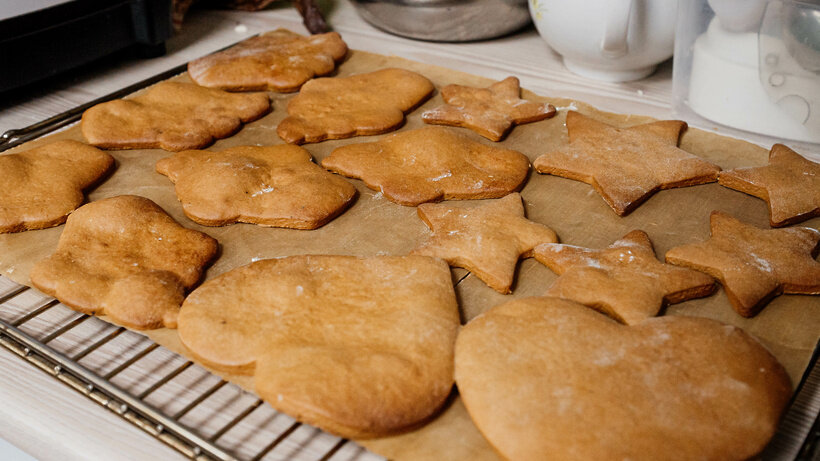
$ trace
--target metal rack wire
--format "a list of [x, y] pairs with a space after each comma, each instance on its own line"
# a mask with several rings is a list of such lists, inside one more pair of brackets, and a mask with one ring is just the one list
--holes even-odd
[[0, 276], [0, 344], [40, 369], [190, 458], [197, 460], [258, 460], [292, 459], [340, 461], [345, 460], [368, 461], [382, 459], [351, 442], [322, 432], [275, 411], [258, 398], [135, 332], [109, 324], [95, 317], [74, 312], [55, 300]]

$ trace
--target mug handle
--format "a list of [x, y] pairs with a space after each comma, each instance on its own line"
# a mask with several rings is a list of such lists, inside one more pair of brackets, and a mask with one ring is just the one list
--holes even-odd
[[609, 58], [617, 58], [628, 54], [628, 45], [627, 40], [629, 20], [633, 4], [633, 0], [610, 0], [606, 2], [607, 6], [604, 34], [600, 47], [602, 56]]

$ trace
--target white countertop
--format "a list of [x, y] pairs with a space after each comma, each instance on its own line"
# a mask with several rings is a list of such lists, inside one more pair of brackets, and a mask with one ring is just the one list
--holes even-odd
[[[656, 74], [644, 80], [625, 84], [601, 83], [573, 75], [564, 68], [559, 57], [546, 46], [533, 28], [496, 40], [462, 44], [442, 44], [413, 41], [381, 32], [361, 20], [347, 0], [337, 0], [328, 18], [329, 24], [342, 35], [350, 48], [394, 55], [497, 79], [515, 75], [521, 80], [522, 86], [540, 94], [576, 97], [606, 110], [648, 115], [660, 118], [675, 117], [671, 102], [671, 62], [664, 63]], [[184, 459], [181, 455], [0, 347], [0, 436], [38, 458], [67, 460]], [[138, 60], [122, 56], [105, 59], [59, 79], [50, 80], [35, 90], [20, 91], [4, 101], [8, 106], [0, 108], [0, 131], [27, 126], [260, 32], [281, 27], [305, 33], [300, 17], [288, 2], [274, 9], [254, 13], [231, 11], [195, 10], [189, 13], [181, 32], [167, 42], [167, 56], [148, 60]], [[6, 459], [3, 446], [0, 439], [0, 458]], [[0, 292], [7, 281], [0, 278]]]
[[17, 447], [2, 439], [0, 439], [0, 459], [11, 461], [33, 461], [35, 458], [19, 449]]

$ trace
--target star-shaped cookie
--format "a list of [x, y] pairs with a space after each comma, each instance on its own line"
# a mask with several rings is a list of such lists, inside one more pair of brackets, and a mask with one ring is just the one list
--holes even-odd
[[566, 121], [569, 143], [567, 147], [541, 156], [535, 160], [534, 166], [538, 172], [564, 177], [584, 182], [593, 186], [618, 215], [623, 216], [631, 212], [658, 190], [702, 184], [715, 181], [720, 170], [718, 166], [677, 148], [681, 132], [687, 127], [686, 122], [666, 120], [620, 129], [570, 110]]
[[423, 204], [418, 207], [418, 215], [433, 232], [430, 240], [415, 250], [411, 254], [431, 256], [445, 259], [451, 266], [462, 267], [472, 272], [494, 290], [504, 294], [509, 294], [517, 262], [520, 257], [531, 257], [534, 246], [548, 242], [557, 242], [557, 235], [546, 226], [526, 219], [520, 194], [512, 193], [500, 199], [487, 201], [477, 206], [446, 204]]
[[338, 33], [332, 32], [305, 37], [285, 29], [278, 29], [245, 40], [228, 49], [191, 61], [188, 66], [189, 76], [199, 85], [233, 91], [269, 90], [279, 92], [289, 92], [296, 91], [307, 81], [315, 76], [329, 74], [346, 55], [348, 48]]
[[291, 145], [271, 146], [238, 146], [217, 152], [195, 150], [183, 151], [156, 163], [156, 171], [167, 176], [175, 183], [175, 190], [187, 217], [200, 224], [210, 226], [220, 226], [238, 222], [245, 222], [268, 226], [302, 229], [314, 229], [323, 225], [342, 213], [350, 204], [356, 193], [355, 187], [343, 178], [329, 172], [312, 162], [311, 155], [303, 148]]
[[721, 172], [719, 176], [719, 183], [723, 186], [755, 196], [766, 201], [770, 212], [770, 225], [775, 228], [797, 223], [820, 215], [820, 164], [809, 160], [783, 144], [775, 144], [770, 151], [768, 165], [760, 167], [739, 168]]
[[420, 74], [404, 69], [388, 68], [372, 72], [343, 77], [313, 79], [303, 85], [298, 95], [289, 101], [287, 108], [288, 116], [277, 126], [277, 134], [286, 142], [296, 144], [320, 142], [329, 139], [341, 139], [356, 136], [380, 134], [394, 130], [404, 122], [404, 116], [428, 98], [434, 90], [433, 84]]
[[721, 282], [734, 309], [742, 316], [751, 317], [757, 314], [767, 303], [780, 294], [820, 294], [820, 262], [815, 260], [820, 250], [820, 231], [806, 227], [796, 227], [780, 229], [761, 229], [742, 222], [722, 212], [713, 211], [710, 217], [711, 238], [705, 242], [674, 247], [666, 253], [666, 262], [702, 271], [716, 278]]
[[452, 129], [439, 127], [428, 127], [420, 129], [398, 132], [371, 143], [350, 144], [336, 149], [321, 162], [323, 167], [345, 176], [362, 179], [369, 188], [380, 191], [390, 200], [405, 206], [416, 206], [425, 202], [453, 199], [473, 199], [498, 198], [520, 189], [526, 180], [529, 169], [529, 159], [520, 152], [475, 142], [467, 136]]
[[469, 128], [487, 139], [499, 141], [507, 135], [513, 125], [529, 123], [552, 117], [557, 113], [553, 104], [529, 102], [520, 98], [520, 83], [518, 78], [512, 76], [495, 83], [486, 88], [476, 88], [453, 84], [443, 87], [440, 92], [446, 104], [424, 112], [421, 117], [425, 123]]
[[629, 233], [603, 250], [588, 249], [571, 245], [548, 243], [538, 245], [534, 251], [535, 258], [561, 276], [550, 287], [545, 295], [569, 299], [599, 310], [621, 322], [630, 325], [639, 323], [647, 318], [655, 316], [664, 304], [672, 304], [711, 294], [715, 288], [714, 280], [701, 272], [665, 264], [657, 260], [650, 239], [644, 231], [636, 230]]

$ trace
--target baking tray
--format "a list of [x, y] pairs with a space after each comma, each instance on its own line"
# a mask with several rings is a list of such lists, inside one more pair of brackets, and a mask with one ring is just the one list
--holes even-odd
[[[74, 313], [74, 317], [49, 326], [53, 331], [42, 337], [26, 336], [20, 327], [55, 310], [65, 310], [53, 300], [44, 300], [42, 304], [14, 319], [0, 319], [0, 343], [30, 360], [34, 364], [130, 421], [188, 456], [218, 459], [271, 459], [278, 448], [287, 444], [304, 426], [294, 421], [279, 431], [267, 432], [260, 427], [250, 431], [268, 438], [258, 452], [250, 453], [232, 451], [230, 443], [221, 443], [224, 437], [263, 408], [274, 411], [250, 394], [252, 400], [246, 407], [214, 432], [202, 433], [181, 422], [188, 412], [168, 411], [150, 402], [151, 398], [197, 367], [139, 335], [146, 343], [118, 368], [123, 368], [109, 377], [110, 371], [101, 374], [84, 368], [80, 362], [104, 347], [105, 343], [98, 346], [86, 338], [79, 342], [93, 346], [90, 352], [80, 351], [72, 355], [63, 354], [51, 346], [67, 334], [71, 334], [87, 323], [105, 322]], [[815, 352], [803, 376], [790, 409], [765, 455], [765, 459], [789, 459], [812, 456], [817, 439], [816, 428], [820, 389]], [[180, 66], [93, 102], [24, 129], [7, 132], [0, 140], [0, 152], [67, 126], [77, 120], [88, 106], [127, 94], [183, 71], [186, 66]], [[157, 381], [155, 372], [149, 373], [154, 387], [129, 393], [129, 386], [117, 385], [113, 380], [152, 355], [157, 351], [183, 361]], [[373, 455], [342, 439], [334, 438], [327, 450], [310, 458], [298, 458], [291, 454], [281, 459], [356, 459]], [[213, 392], [211, 386], [192, 398], [193, 409], [208, 402], [212, 395], [231, 384], [221, 384]], [[112, 327], [112, 339], [131, 332]], [[22, 290], [11, 301], [32, 291], [18, 285], [14, 290]], [[467, 279], [467, 272], [458, 277], [459, 285]], [[463, 301], [465, 292], [457, 286]], [[399, 58], [381, 57], [392, 62]], [[315, 438], [332, 437], [321, 433]], [[474, 284], [475, 280], [468, 280], [467, 285]], [[642, 121], [637, 116], [632, 123]], [[535, 270], [531, 264], [526, 270]], [[477, 312], [470, 312], [469, 318]]]

